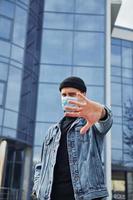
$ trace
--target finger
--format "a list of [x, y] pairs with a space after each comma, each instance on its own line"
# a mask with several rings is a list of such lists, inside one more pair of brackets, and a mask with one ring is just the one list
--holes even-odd
[[70, 100], [69, 99], [68, 103], [75, 105], [79, 107], [82, 107], [87, 104], [85, 102], [81, 102]]
[[65, 112], [65, 114], [64, 115], [68, 117], [80, 117], [80, 116], [79, 112]]
[[82, 108], [78, 107], [73, 107], [65, 106], [65, 110], [70, 111], [78, 112], [82, 111]]
[[77, 93], [78, 98], [82, 100], [87, 100], [87, 98], [84, 94], [80, 93]]
[[80, 129], [80, 133], [83, 134], [85, 134], [91, 126], [91, 122], [90, 124], [87, 120], [87, 123]]

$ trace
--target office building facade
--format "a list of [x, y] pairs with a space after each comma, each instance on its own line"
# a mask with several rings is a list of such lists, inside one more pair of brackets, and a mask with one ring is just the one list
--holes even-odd
[[[0, 171], [0, 181], [1, 195], [5, 193], [5, 198], [13, 198], [25, 200], [29, 198], [32, 185], [32, 168], [40, 159], [42, 143], [47, 131], [48, 127], [57, 122], [63, 115], [60, 98], [59, 87], [60, 82], [65, 78], [72, 75], [79, 76], [86, 82], [87, 88], [87, 96], [91, 99], [99, 102], [103, 104], [107, 104], [107, 91], [109, 91], [112, 108], [114, 115], [114, 124], [112, 128], [112, 186], [113, 192], [112, 199], [131, 199], [132, 191], [132, 158], [132, 122], [131, 124], [133, 67], [132, 58], [132, 41], [124, 38], [119, 38], [115, 33], [112, 38], [112, 58], [109, 47], [111, 47], [109, 28], [110, 24], [109, 18], [111, 18], [109, 10], [110, 5], [110, 1], [106, 0], [72, 0], [68, 2], [67, 0], [23, 0], [1, 0], [0, 3], [0, 148], [3, 153]], [[111, 63], [107, 61], [111, 56]], [[112, 3], [112, 7], [117, 6]], [[107, 86], [107, 80], [110, 80]]]

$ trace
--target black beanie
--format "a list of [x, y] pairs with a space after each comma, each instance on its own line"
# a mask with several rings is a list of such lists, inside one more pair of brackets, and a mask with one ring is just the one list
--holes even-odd
[[59, 87], [60, 92], [62, 89], [62, 88], [69, 87], [75, 88], [81, 91], [82, 92], [86, 92], [87, 89], [85, 84], [83, 80], [81, 78], [73, 76], [69, 77], [62, 81]]

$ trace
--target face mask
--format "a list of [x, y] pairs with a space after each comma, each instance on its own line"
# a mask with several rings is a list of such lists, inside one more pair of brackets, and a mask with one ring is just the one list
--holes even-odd
[[[62, 103], [62, 107], [65, 112], [66, 112], [68, 111], [64, 108], [67, 106], [71, 107], [75, 107], [77, 105], [71, 104], [67, 101], [73, 100], [74, 101], [78, 101], [77, 97], [72, 97], [68, 96], [62, 97], [64, 96], [61, 97]], [[69, 112], [70, 112], [70, 111], [69, 110]]]

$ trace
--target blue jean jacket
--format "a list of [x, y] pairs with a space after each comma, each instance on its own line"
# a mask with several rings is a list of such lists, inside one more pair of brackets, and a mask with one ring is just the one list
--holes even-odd
[[[112, 114], [110, 110], [106, 107], [107, 113], [108, 111], [108, 116], [106, 120], [97, 122], [90, 128], [86, 134], [82, 135], [81, 136], [80, 131], [81, 127], [85, 124], [85, 120], [79, 117], [71, 126], [67, 134], [67, 144], [69, 160], [71, 176], [73, 188], [74, 190], [75, 200], [89, 200], [101, 197], [109, 196], [105, 185], [104, 178], [104, 172], [103, 172], [101, 156], [103, 145], [105, 135], [111, 127], [113, 122], [112, 118]], [[50, 200], [51, 193], [53, 180], [54, 168], [56, 161], [57, 151], [59, 146], [60, 136], [61, 138], [60, 124], [58, 123], [51, 127], [48, 131], [43, 143], [41, 163], [37, 164], [35, 168], [34, 181], [33, 191], [36, 191], [37, 199], [44, 200]]]

